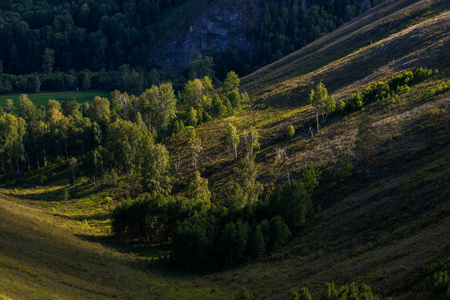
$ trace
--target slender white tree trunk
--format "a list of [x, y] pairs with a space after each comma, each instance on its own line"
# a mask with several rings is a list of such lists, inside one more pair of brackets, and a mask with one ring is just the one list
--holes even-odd
[[317, 128], [317, 133], [319, 133], [319, 114], [318, 110], [316, 110], [316, 114]]

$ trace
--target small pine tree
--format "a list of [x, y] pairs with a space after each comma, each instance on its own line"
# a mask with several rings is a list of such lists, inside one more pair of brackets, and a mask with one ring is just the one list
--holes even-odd
[[270, 231], [270, 237], [269, 244], [270, 250], [278, 250], [288, 242], [291, 235], [291, 232], [289, 228], [284, 221], [280, 216], [275, 216], [277, 217], [272, 218], [269, 223]]
[[33, 93], [39, 93], [40, 91], [41, 83], [38, 75], [29, 75], [27, 79], [27, 91]]
[[308, 161], [308, 168], [303, 172], [301, 180], [308, 194], [311, 195], [319, 183], [319, 179], [320, 173], [317, 166], [312, 161]]
[[87, 90], [91, 88], [91, 82], [89, 74], [86, 73], [83, 78], [82, 81], [82, 82], [81, 86], [83, 90]]
[[286, 133], [286, 135], [288, 139], [292, 139], [293, 138], [295, 134], [295, 130], [293, 126], [292, 125], [288, 127]]
[[263, 234], [261, 230], [261, 226], [257, 225], [259, 226], [256, 226], [255, 231], [252, 233], [249, 246], [249, 251], [251, 256], [255, 258], [256, 258], [262, 255], [266, 252], [265, 243]]

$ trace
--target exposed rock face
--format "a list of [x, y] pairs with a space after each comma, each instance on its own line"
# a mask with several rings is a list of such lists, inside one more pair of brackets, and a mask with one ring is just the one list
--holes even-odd
[[[199, 52], [199, 59], [214, 51], [224, 51], [230, 44], [246, 52], [251, 51], [251, 44], [247, 38], [247, 29], [249, 21], [249, 14], [256, 18], [263, 15], [263, 6], [260, 0], [243, 1], [241, 0], [226, 0], [209, 6], [203, 10], [195, 21], [188, 25], [188, 29], [183, 32], [168, 32], [162, 40], [160, 44], [151, 49], [149, 54], [150, 60], [154, 62], [158, 68], [162, 68], [167, 71], [176, 73], [185, 69], [188, 65], [191, 54], [195, 50]], [[372, 8], [370, 0], [359, 0], [364, 3], [367, 9]], [[306, 0], [302, 0], [301, 3], [304, 7], [308, 6]]]
[[199, 51], [200, 58], [212, 51], [222, 51], [226, 49], [228, 45], [234, 45], [241, 49], [246, 50], [250, 48], [250, 44], [246, 37], [247, 17], [246, 13], [237, 4], [233, 6], [233, 2], [239, 2], [239, 0], [233, 0], [231, 4], [226, 5], [220, 4], [208, 11], [195, 22], [184, 32], [172, 36], [168, 35], [162, 47], [157, 47], [150, 52], [150, 59], [154, 61], [158, 67], [162, 67], [177, 72], [187, 67], [191, 54], [194, 50]]
[[363, 0], [363, 2], [365, 6], [366, 9], [371, 9], [372, 7], [370, 0]]

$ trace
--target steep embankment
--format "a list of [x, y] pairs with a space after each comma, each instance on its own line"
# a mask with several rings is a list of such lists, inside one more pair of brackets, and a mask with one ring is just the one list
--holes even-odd
[[[305, 155], [320, 165], [335, 163], [338, 156], [351, 152], [358, 122], [361, 117], [357, 114], [352, 114], [344, 120], [340, 118], [333, 118], [324, 126], [320, 139], [309, 139], [308, 128], [314, 126], [314, 111], [308, 104], [308, 94], [314, 85], [322, 81], [337, 101], [402, 71], [416, 67], [438, 68], [441, 74], [420, 85], [414, 86], [409, 94], [400, 96], [400, 101], [388, 107], [373, 110], [376, 118], [387, 118], [410, 109], [423, 102], [437, 99], [429, 96], [429, 91], [448, 77], [450, 50], [450, 3], [440, 1], [405, 1], [387, 2], [371, 10], [352, 22], [285, 58], [242, 79], [242, 89], [248, 92], [253, 100], [247, 110], [235, 116], [202, 125], [197, 130], [203, 141], [203, 151], [199, 158], [200, 167], [210, 179], [210, 185], [218, 197], [222, 197], [233, 172], [232, 158], [221, 146], [221, 133], [229, 122], [233, 123], [241, 133], [251, 126], [255, 126], [259, 131], [262, 140], [257, 159], [262, 168], [261, 180], [266, 183], [270, 181], [286, 178], [286, 172], [280, 172], [274, 164], [275, 156], [273, 146], [280, 145], [287, 126], [292, 125], [296, 128], [297, 136], [287, 145], [287, 152], [290, 159], [290, 171], [295, 174], [301, 172]], [[179, 140], [168, 146], [175, 161], [181, 154], [182, 164], [188, 168], [190, 159], [187, 143]], [[381, 128], [387, 137], [402, 133], [394, 128], [388, 132]], [[186, 178], [183, 174], [179, 174], [180, 182], [185, 182]], [[245, 152], [242, 142], [240, 152]], [[345, 130], [341, 127], [345, 120]]]
[[[220, 133], [230, 121], [241, 133], [252, 125], [258, 129], [262, 137], [261, 148], [256, 157], [261, 173], [259, 179], [264, 183], [286, 180], [288, 170], [293, 177], [304, 169], [304, 159], [313, 160], [323, 171], [321, 188], [314, 200], [323, 209], [295, 240], [288, 249], [238, 270], [215, 276], [225, 283], [240, 283], [262, 298], [274, 298], [287, 297], [295, 290], [305, 286], [320, 292], [326, 282], [335, 281], [340, 284], [355, 281], [372, 285], [379, 294], [401, 296], [421, 280], [414, 276], [423, 268], [450, 255], [449, 179], [450, 137], [449, 94], [431, 95], [430, 91], [449, 79], [450, 63], [450, 3], [436, 0], [408, 1], [387, 1], [329, 35], [243, 79], [242, 88], [249, 93], [253, 100], [248, 110], [238, 115], [201, 126], [197, 131], [203, 141], [204, 150], [199, 160], [201, 168], [217, 198], [224, 199], [224, 194], [235, 175], [232, 157], [221, 149]], [[313, 108], [307, 104], [309, 91], [321, 80], [338, 101], [375, 83], [413, 67], [438, 68], [440, 74], [413, 86], [409, 92], [400, 94], [391, 104], [374, 103], [345, 116], [335, 116], [322, 126], [321, 132], [312, 139], [308, 133], [309, 127], [315, 127]], [[378, 131], [379, 145], [375, 151], [369, 179], [354, 158], [353, 147], [359, 121], [366, 115], [371, 115]], [[336, 165], [345, 154], [351, 157], [355, 167], [351, 177], [343, 181], [334, 180], [332, 175], [338, 171]], [[284, 165], [276, 164], [274, 146], [286, 146], [287, 161]], [[284, 133], [288, 125], [293, 125], [298, 133], [290, 142], [285, 139]], [[184, 154], [186, 166], [189, 162], [188, 150], [175, 152]]]

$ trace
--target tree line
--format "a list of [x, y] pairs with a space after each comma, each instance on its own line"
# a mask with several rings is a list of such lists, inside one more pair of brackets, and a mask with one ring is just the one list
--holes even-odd
[[240, 1], [239, 6], [247, 15], [248, 21], [246, 34], [251, 44], [251, 49], [243, 50], [231, 45], [222, 52], [210, 54], [214, 59], [216, 66], [216, 72], [219, 78], [223, 77], [230, 68], [242, 75], [246, 75], [291, 53], [305, 46], [315, 40], [331, 32], [346, 22], [354, 18], [369, 8], [381, 4], [382, 0], [363, 1], [355, 0], [336, 1], [332, 0], [293, 0], [279, 1], [263, 0], [261, 1]]
[[143, 66], [149, 72], [147, 50], [157, 39], [154, 28], [152, 24], [166, 11], [186, 1], [182, 0], [104, 0], [100, 1], [88, 0], [63, 1], [45, 0], [37, 1], [15, 0], [7, 0], [0, 3], [0, 38], [3, 42], [0, 46], [0, 59], [4, 64], [4, 72], [11, 74], [26, 74], [46, 71], [43, 62], [43, 56], [47, 49], [54, 51], [54, 65], [56, 70], [63, 71], [89, 69], [94, 72], [103, 69], [115, 69], [127, 63], [133, 67]]
[[37, 108], [26, 94], [21, 95], [17, 103], [10, 99], [6, 101], [6, 106], [0, 110], [0, 166], [3, 173], [10, 171], [16, 173], [19, 178], [22, 171], [34, 169], [39, 171], [49, 163], [67, 163], [72, 157], [75, 161], [72, 168], [92, 178], [97, 188], [104, 178], [116, 173], [131, 176], [137, 173], [142, 176], [143, 186], [166, 195], [170, 190], [168, 175], [169, 160], [167, 151], [163, 145], [157, 143], [180, 134], [186, 135], [185, 125], [193, 129], [201, 123], [233, 114], [240, 111], [244, 101], [248, 101], [248, 95], [239, 93], [239, 79], [235, 73], [230, 72], [222, 93], [217, 94], [209, 77], [188, 82], [183, 90], [176, 96], [171, 83], [165, 83], [158, 86], [154, 85], [139, 96], [130, 95], [116, 91], [112, 92], [109, 99], [96, 96], [92, 103], [78, 103], [74, 100], [63, 103], [50, 99], [44, 107]]
[[[140, 86], [141, 81], [157, 84], [154, 80], [159, 76], [171, 77], [168, 70], [157, 70], [148, 55], [149, 49], [161, 39], [154, 23], [164, 13], [182, 4], [186, 0], [134, 0], [70, 1], [60, 2], [51, 0], [31, 1], [21, 0], [15, 1], [8, 0], [0, 2], [0, 38], [3, 42], [0, 46], [0, 74], [22, 75], [39, 76], [43, 84], [43, 89], [59, 90], [70, 89], [72, 81], [66, 78], [71, 75], [77, 78], [79, 87], [84, 79], [73, 75], [85, 70], [91, 70], [92, 87], [110, 90], [118, 88], [129, 93], [140, 94], [143, 90]], [[213, 72], [218, 79], [223, 80], [231, 69], [243, 76], [286, 55], [302, 47], [333, 30], [363, 12], [368, 6], [360, 0], [347, 0], [343, 1], [321, 0], [300, 1], [296, 0], [282, 1], [258, 1], [249, 0], [231, 4], [223, 0], [222, 5], [238, 5], [247, 16], [246, 34], [251, 45], [249, 49], [244, 50], [236, 48], [232, 44], [224, 51], [204, 53], [211, 58], [205, 65], [214, 68]], [[0, 92], [25, 91], [23, 78], [19, 83], [12, 77], [5, 77], [1, 79]], [[182, 74], [193, 74], [199, 62], [193, 59], [189, 68]], [[185, 81], [187, 76], [171, 76], [177, 80]], [[46, 80], [43, 74], [58, 73]], [[198, 74], [198, 78], [205, 76], [213, 77], [212, 74]], [[372, 0], [372, 5], [377, 5], [382, 0]]]
[[22, 75], [2, 74], [0, 68], [0, 94], [7, 94], [15, 92], [38, 93], [43, 91], [107, 90], [109, 91], [116, 89], [130, 94], [139, 95], [143, 93], [147, 87], [165, 82], [172, 82], [176, 90], [182, 90], [186, 81], [183, 77], [177, 76], [167, 76], [154, 70], [148, 71], [136, 70], [126, 64], [121, 66], [116, 70], [103, 70], [95, 72], [85, 69], [78, 71], [71, 70], [67, 72], [38, 73], [34, 73]]

